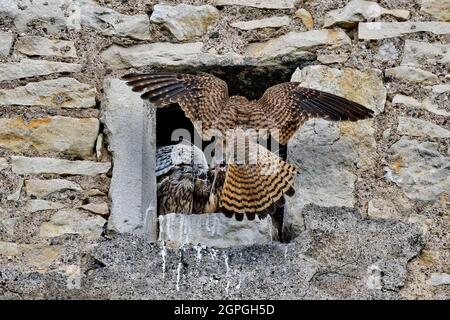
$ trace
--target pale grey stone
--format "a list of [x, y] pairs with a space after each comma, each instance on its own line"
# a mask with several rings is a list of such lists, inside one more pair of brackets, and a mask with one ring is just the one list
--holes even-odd
[[450, 21], [450, 0], [421, 0], [421, 6], [420, 11], [424, 12], [431, 15], [434, 18], [438, 20], [446, 21]]
[[384, 86], [381, 71], [377, 69], [370, 69], [364, 72], [355, 69], [349, 68], [338, 69], [325, 66], [316, 65], [314, 66], [308, 66], [302, 69], [297, 69], [292, 76], [291, 81], [298, 81], [303, 86], [321, 90], [336, 94], [361, 104], [371, 109], [377, 114], [383, 111], [386, 100], [387, 91]]
[[209, 26], [219, 19], [219, 11], [214, 7], [210, 5], [195, 6], [186, 4], [179, 4], [175, 6], [160, 4], [156, 4], [153, 9], [150, 21], [163, 24], [178, 40], [189, 40], [203, 35], [207, 30]]
[[90, 238], [98, 238], [101, 234], [104, 226], [107, 220], [98, 215], [92, 215], [80, 210], [74, 209], [64, 209], [66, 210], [61, 210], [53, 214], [48, 222], [44, 222], [40, 227], [39, 236], [45, 238], [51, 238], [60, 236], [66, 234], [78, 234]]
[[406, 81], [417, 82], [422, 82], [435, 83], [439, 81], [439, 78], [431, 72], [417, 68], [406, 66], [397, 66], [399, 67], [389, 68], [385, 70], [385, 75], [392, 78]]
[[439, 35], [440, 34], [446, 34], [450, 33], [450, 23], [442, 22], [415, 22], [410, 21], [406, 22], [361, 22], [358, 26], [358, 38], [362, 40], [373, 40], [396, 37], [399, 37], [405, 34], [420, 32], [428, 32]]
[[393, 61], [397, 60], [399, 56], [399, 52], [395, 46], [392, 42], [388, 42], [383, 44], [379, 48], [377, 56], [381, 58], [381, 60], [386, 61]]
[[[10, 236], [13, 236], [15, 233], [16, 226], [23, 220], [22, 217], [15, 217], [11, 218], [4, 218], [0, 219], [0, 233], [2, 233], [6, 234]], [[1, 210], [0, 212], [1, 214]]]
[[6, 158], [0, 157], [0, 171], [1, 171], [9, 167], [8, 160]]
[[99, 33], [105, 35], [123, 37], [127, 37], [139, 40], [147, 40], [151, 39], [150, 28], [150, 21], [147, 14], [128, 15], [122, 14], [112, 9], [98, 5], [96, 2], [89, 0], [77, 0], [79, 3], [81, 22], [82, 25], [90, 27], [97, 31]]
[[0, 241], [0, 256], [17, 256], [21, 254], [21, 250], [19, 245], [15, 243], [11, 242]]
[[[109, 150], [112, 154], [114, 165], [109, 193], [111, 200], [111, 214], [108, 221], [108, 228], [122, 233], [131, 232], [144, 234], [146, 238], [155, 239], [157, 235], [155, 230], [147, 230], [146, 221], [156, 219], [156, 198], [155, 155], [155, 135], [154, 130], [155, 122], [153, 106], [145, 105], [138, 93], [134, 93], [123, 81], [116, 79], [106, 79], [104, 83], [105, 101], [102, 109], [104, 122], [106, 127], [109, 141]], [[122, 107], [127, 104], [127, 108]]]
[[14, 19], [15, 26], [19, 32], [25, 32], [33, 27], [33, 23], [37, 22], [42, 25], [51, 33], [56, 33], [65, 28], [80, 30], [80, 5], [79, 1], [65, 0], [54, 0], [50, 1], [44, 0], [23, 0], [19, 1], [13, 0], [2, 0], [2, 5], [0, 8], [0, 13], [8, 16]]
[[250, 30], [270, 27], [274, 27], [275, 28], [284, 26], [288, 26], [290, 23], [290, 18], [287, 16], [273, 16], [275, 17], [270, 17], [261, 19], [246, 21], [239, 21], [229, 24], [233, 27], [243, 30]]
[[385, 179], [393, 182], [401, 188], [409, 199], [430, 201], [437, 200], [441, 194], [450, 190], [450, 176], [449, 172], [450, 164], [450, 158], [441, 154], [438, 150], [438, 143], [432, 142], [421, 142], [404, 137], [403, 137], [388, 149], [388, 152], [392, 157], [389, 164], [385, 169]]
[[450, 131], [442, 127], [427, 121], [415, 118], [399, 116], [398, 119], [398, 125], [397, 129], [398, 133], [402, 135], [406, 135], [416, 137], [429, 137], [446, 138], [450, 138]]
[[79, 161], [81, 160], [73, 161], [60, 159], [40, 157], [35, 157], [11, 156], [12, 167], [12, 171], [17, 174], [39, 174], [50, 173], [66, 175], [83, 175], [92, 176], [108, 172], [111, 166], [111, 162]]
[[63, 77], [56, 79], [29, 83], [24, 86], [18, 87], [11, 89], [0, 89], [0, 104], [5, 105], [35, 105], [56, 108], [87, 108], [94, 107], [96, 103], [95, 99], [96, 93], [95, 87], [87, 84], [81, 83], [72, 78]]
[[21, 198], [20, 197], [24, 182], [24, 180], [23, 178], [19, 178], [18, 186], [17, 187], [13, 193], [7, 196], [7, 200], [12, 201], [17, 201]]
[[114, 45], [101, 53], [102, 57], [108, 65], [116, 69], [146, 66], [190, 66], [194, 67], [205, 66], [212, 66], [244, 65], [244, 57], [232, 52], [222, 55], [202, 52], [203, 42], [185, 43], [175, 44], [162, 42], [160, 43], [143, 44], [129, 47], [122, 47]]
[[80, 64], [69, 63], [39, 60], [23, 59], [19, 62], [15, 62], [7, 63], [0, 64], [0, 81], [18, 79], [37, 76], [47, 75], [56, 73], [69, 72], [80, 72], [82, 67]]
[[266, 244], [272, 242], [272, 223], [270, 217], [261, 221], [258, 217], [253, 221], [248, 221], [245, 217], [243, 221], [228, 218], [221, 213], [201, 214], [188, 215], [172, 213], [159, 216], [159, 241], [165, 241], [167, 246], [178, 248], [187, 244], [202, 245], [210, 247], [224, 248], [235, 246], [261, 244]]
[[11, 32], [0, 32], [0, 57], [5, 57], [9, 55], [12, 46], [13, 40], [13, 33]]
[[347, 61], [349, 57], [349, 55], [347, 54], [321, 54], [317, 55], [317, 60], [321, 63], [326, 65], [328, 64], [339, 63], [343, 63]]
[[100, 124], [98, 118], [74, 118], [68, 117], [57, 116], [53, 117], [33, 119], [26, 124], [23, 119], [17, 118], [0, 118], [0, 146], [9, 150], [16, 151], [34, 149], [40, 151], [52, 151], [87, 157], [93, 154], [95, 144], [99, 131]]
[[246, 6], [259, 8], [270, 9], [290, 9], [294, 8], [295, 4], [295, 0], [214, 0], [214, 4], [217, 6], [229, 5]]
[[107, 216], [109, 213], [109, 208], [107, 203], [103, 202], [99, 203], [89, 203], [80, 207], [81, 208], [90, 212], [104, 216]]
[[41, 211], [50, 210], [55, 210], [64, 208], [66, 205], [62, 203], [54, 202], [49, 201], [40, 199], [33, 199], [28, 201], [24, 207], [24, 211], [29, 213], [33, 213]]
[[409, 10], [397, 9], [391, 10], [383, 8], [376, 2], [360, 0], [351, 0], [345, 7], [327, 12], [324, 18], [324, 27], [330, 27], [334, 25], [338, 25], [344, 27], [352, 27], [359, 22], [379, 18], [383, 15], [390, 15], [405, 20], [409, 19]]
[[253, 58], [264, 60], [273, 59], [279, 57], [291, 56], [293, 57], [305, 55], [305, 52], [318, 48], [318, 47], [329, 46], [337, 47], [351, 44], [351, 40], [345, 32], [341, 30], [332, 30], [324, 29], [322, 30], [314, 30], [303, 32], [290, 32], [284, 35], [262, 43], [254, 43], [249, 45], [246, 50], [246, 55]]
[[60, 179], [52, 179], [44, 180], [34, 179], [30, 179], [25, 181], [25, 185], [26, 191], [28, 196], [33, 196], [37, 198], [44, 198], [47, 196], [56, 192], [61, 192], [69, 190], [76, 191], [83, 191], [79, 184], [68, 180]]
[[23, 36], [18, 38], [15, 47], [16, 50], [20, 52], [29, 56], [46, 56], [67, 57], [76, 58], [77, 56], [75, 47], [73, 41], [61, 40], [54, 40], [39, 36]]
[[406, 40], [405, 43], [404, 52], [402, 60], [401, 65], [415, 66], [419, 67], [426, 63], [450, 64], [450, 45], [448, 44], [435, 43], [415, 41], [413, 40]]
[[[394, 106], [400, 104], [405, 105], [412, 108], [419, 108], [424, 109], [435, 114], [445, 116], [450, 116], [450, 112], [436, 106], [432, 99], [436, 98], [432, 96], [429, 98], [427, 98], [422, 101], [420, 101], [412, 97], [398, 94], [393, 97], [392, 103]], [[441, 94], [438, 91], [437, 95]]]
[[450, 274], [446, 273], [432, 273], [430, 277], [427, 281], [428, 284], [432, 286], [449, 285], [450, 285]]

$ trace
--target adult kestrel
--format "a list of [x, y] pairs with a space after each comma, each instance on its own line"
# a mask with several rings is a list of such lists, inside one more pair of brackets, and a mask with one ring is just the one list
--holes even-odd
[[277, 206], [283, 206], [285, 194], [289, 195], [293, 193], [294, 178], [298, 169], [262, 146], [253, 142], [252, 132], [268, 131], [282, 144], [286, 144], [300, 126], [310, 118], [319, 117], [334, 121], [346, 120], [353, 121], [373, 117], [373, 111], [357, 103], [329, 93], [313, 89], [301, 87], [298, 82], [286, 82], [268, 88], [260, 99], [250, 101], [242, 96], [229, 96], [227, 84], [219, 78], [206, 73], [192, 74], [168, 73], [131, 73], [123, 77], [135, 92], [143, 92], [142, 97], [158, 107], [163, 107], [174, 103], [178, 103], [204, 140], [210, 140], [213, 136], [221, 142], [227, 152], [226, 156], [227, 168], [225, 180], [219, 205], [227, 216], [235, 215], [236, 219], [241, 220], [245, 214], [250, 221], [258, 214], [272, 214]]

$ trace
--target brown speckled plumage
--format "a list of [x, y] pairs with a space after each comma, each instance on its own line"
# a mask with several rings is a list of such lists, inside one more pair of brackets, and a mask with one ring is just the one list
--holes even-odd
[[[315, 117], [322, 117], [332, 121], [345, 120], [354, 121], [371, 117], [373, 112], [361, 105], [338, 96], [318, 90], [300, 87], [298, 82], [283, 83], [268, 88], [259, 100], [250, 101], [240, 96], [229, 97], [226, 83], [214, 76], [204, 73], [196, 74], [160, 73], [134, 74], [125, 75], [124, 78], [134, 91], [143, 92], [141, 97], [161, 107], [174, 103], [178, 103], [192, 122], [203, 139], [208, 140], [213, 136], [219, 134], [225, 146], [233, 144], [244, 135], [245, 140], [246, 129], [267, 130], [282, 144], [286, 144], [300, 126], [309, 119]], [[235, 215], [237, 219], [242, 219], [245, 213], [250, 220], [257, 214], [273, 213], [276, 205], [283, 205], [283, 194], [291, 194], [294, 179], [297, 169], [260, 145], [252, 146], [252, 141], [244, 143], [248, 158], [254, 157], [256, 161], [252, 163], [240, 163], [235, 161], [235, 154], [227, 155], [228, 167], [219, 204], [226, 215]], [[233, 130], [234, 136], [231, 140], [226, 136], [228, 130]], [[273, 172], [267, 171], [268, 167], [273, 168]]]

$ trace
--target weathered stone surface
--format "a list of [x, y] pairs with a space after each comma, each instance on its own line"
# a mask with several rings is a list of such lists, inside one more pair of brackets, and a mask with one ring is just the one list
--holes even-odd
[[421, 142], [403, 137], [388, 149], [388, 153], [392, 155], [389, 166], [385, 167], [386, 179], [393, 182], [400, 187], [410, 199], [430, 201], [438, 199], [441, 194], [450, 190], [450, 175], [448, 171], [450, 167], [450, 158], [441, 154], [438, 150], [438, 143], [432, 142]]
[[101, 53], [102, 57], [108, 65], [116, 69], [146, 66], [190, 66], [194, 67], [211, 65], [215, 66], [244, 65], [244, 57], [235, 53], [229, 53], [222, 55], [202, 52], [203, 42], [173, 44], [160, 42], [162, 43], [143, 44], [129, 47], [122, 47], [114, 45]]
[[[294, 234], [298, 233], [302, 226], [302, 218], [301, 213], [304, 206], [308, 204], [314, 204], [326, 207], [337, 206], [343, 206], [352, 207], [355, 202], [353, 191], [357, 170], [366, 170], [374, 165], [376, 150], [376, 144], [373, 125], [371, 120], [360, 121], [355, 123], [334, 123], [319, 119], [309, 121], [302, 126], [288, 143], [288, 161], [295, 163], [301, 172], [297, 175], [294, 187], [297, 193], [292, 197], [286, 197], [287, 203], [287, 212], [286, 223]], [[335, 69], [323, 66], [309, 66], [294, 73], [291, 80], [300, 82], [302, 86], [309, 87], [337, 94], [358, 102], [377, 112], [383, 110], [386, 97], [386, 92], [378, 71], [370, 70], [364, 73], [353, 69]]]
[[0, 256], [16, 256], [21, 254], [20, 246], [18, 244], [11, 242], [0, 241]]
[[409, 19], [409, 10], [397, 9], [391, 10], [383, 8], [376, 2], [360, 0], [351, 0], [345, 7], [327, 12], [324, 18], [324, 27], [330, 27], [336, 25], [346, 28], [353, 27], [359, 22], [378, 18], [384, 15], [391, 15], [404, 20]]
[[[307, 230], [300, 236], [288, 244], [279, 243], [222, 249], [188, 246], [180, 250], [174, 250], [149, 243], [141, 238], [129, 235], [119, 235], [108, 241], [99, 241], [86, 256], [92, 256], [102, 267], [89, 269], [89, 259], [84, 259], [80, 269], [89, 271], [81, 274], [80, 290], [69, 290], [66, 277], [26, 271], [24, 266], [12, 268], [7, 265], [0, 265], [0, 280], [4, 285], [5, 290], [20, 292], [19, 298], [65, 299], [72, 297], [114, 299], [195, 299], [244, 299], [250, 296], [256, 299], [365, 299], [400, 299], [399, 289], [405, 284], [407, 262], [418, 254], [424, 244], [420, 232], [414, 225], [394, 222], [362, 220], [356, 212], [337, 208], [322, 209], [311, 207], [305, 210], [305, 225]], [[50, 286], [52, 290], [44, 290]]]
[[404, 52], [402, 60], [401, 65], [416, 66], [420, 67], [422, 65], [426, 63], [431, 63], [446, 64], [450, 63], [450, 45], [448, 44], [435, 43], [423, 42], [411, 40], [406, 40], [405, 43]]
[[217, 6], [229, 5], [246, 6], [259, 8], [272, 9], [289, 9], [294, 8], [295, 4], [295, 0], [214, 0], [214, 4]]
[[[156, 139], [154, 130], [155, 122], [154, 108], [149, 105], [145, 105], [138, 93], [134, 93], [123, 81], [116, 79], [106, 79], [104, 83], [105, 101], [103, 107], [103, 121], [107, 129], [109, 140], [109, 151], [112, 153], [114, 164], [109, 192], [112, 201], [111, 208], [111, 215], [108, 221], [108, 228], [120, 232], [142, 232], [152, 239], [157, 239], [156, 230], [145, 224], [152, 214], [156, 220], [156, 179], [154, 174], [155, 170], [155, 148]], [[127, 108], [122, 107], [127, 104]]]
[[394, 42], [386, 42], [381, 45], [377, 53], [377, 58], [381, 59], [380, 60], [388, 62], [397, 60], [399, 56], [399, 52], [393, 43]]
[[429, 32], [435, 34], [446, 34], [450, 33], [450, 23], [444, 22], [411, 22], [371, 22], [359, 23], [358, 28], [358, 35], [359, 39], [368, 40], [372, 40], [396, 37], [399, 37], [405, 34], [420, 32]]
[[91, 215], [83, 211], [75, 209], [68, 209], [66, 210], [61, 210], [51, 216], [50, 221], [43, 223], [40, 228], [40, 236], [44, 238], [51, 238], [63, 235], [64, 234], [77, 234], [91, 238], [98, 238], [101, 234], [106, 221], [104, 218], [98, 215]]
[[308, 66], [302, 69], [297, 69], [293, 75], [291, 81], [296, 81], [301, 82], [303, 86], [326, 91], [332, 93], [343, 96], [346, 98], [359, 103], [371, 109], [377, 114], [383, 111], [386, 100], [387, 91], [383, 84], [382, 75], [380, 71], [376, 69], [370, 69], [364, 72], [350, 68], [338, 69], [325, 66], [315, 65], [317, 66]]
[[[4, 218], [0, 219], [0, 234], [12, 236], [14, 235], [16, 226], [21, 222], [21, 218], [19, 217], [15, 217], [11, 218]], [[2, 213], [0, 209], [0, 214]]]
[[65, 204], [56, 202], [46, 201], [48, 200], [37, 199], [33, 199], [28, 201], [24, 207], [24, 211], [28, 212], [29, 213], [33, 213], [46, 210], [54, 210], [61, 209], [65, 207]]
[[446, 138], [450, 138], [450, 131], [442, 127], [427, 121], [415, 118], [405, 117], [400, 116], [398, 119], [398, 125], [397, 130], [399, 134], [403, 135], [407, 135], [415, 137], [429, 137]]
[[78, 1], [60, 0], [54, 0], [50, 1], [42, 0], [24, 0], [20, 1], [10, 0], [3, 0], [0, 9], [0, 13], [13, 18], [16, 27], [19, 32], [25, 32], [37, 22], [48, 30], [49, 32], [54, 33], [58, 32], [65, 27], [79, 29], [80, 27], [80, 8]]
[[12, 156], [11, 159], [13, 172], [19, 174], [35, 174], [50, 173], [68, 175], [83, 175], [92, 176], [108, 172], [111, 166], [110, 162], [79, 161], [72, 161], [60, 159], [16, 156]]
[[195, 6], [186, 4], [181, 4], [174, 6], [160, 4], [156, 4], [153, 9], [150, 21], [157, 23], [161, 23], [179, 40], [189, 40], [203, 35], [207, 30], [209, 26], [219, 19], [219, 11], [214, 7], [210, 5]]
[[1, 171], [9, 167], [9, 165], [7, 159], [5, 158], [0, 157], [0, 171]]
[[34, 119], [26, 124], [23, 119], [17, 118], [8, 119], [6, 118], [0, 118], [0, 146], [17, 152], [31, 149], [35, 149], [39, 151], [51, 151], [62, 152], [67, 154], [83, 156], [89, 156], [93, 154], [95, 143], [99, 130], [99, 121], [95, 118], [87, 118], [81, 119], [68, 117], [57, 116], [53, 117]]
[[5, 105], [35, 105], [56, 108], [87, 108], [94, 107], [96, 103], [95, 98], [96, 92], [95, 88], [87, 84], [81, 83], [74, 79], [62, 77], [57, 79], [40, 81], [41, 82], [33, 82], [21, 87], [17, 87], [13, 89], [0, 89], [0, 104]]
[[9, 55], [13, 41], [13, 33], [11, 32], [0, 32], [0, 57], [5, 57]]
[[112, 35], [122, 37], [128, 37], [140, 40], [146, 40], [150, 39], [150, 22], [148, 16], [143, 14], [131, 16], [119, 13], [114, 10], [101, 6], [91, 0], [54, 0], [50, 1], [42, 0], [24, 0], [19, 2], [11, 0], [6, 0], [6, 5], [0, 8], [0, 13], [8, 16], [14, 19], [15, 25], [19, 32], [25, 32], [37, 22], [45, 27], [49, 33], [57, 33], [66, 28], [76, 30], [80, 30], [82, 26], [87, 26], [92, 28], [101, 34], [106, 35]]
[[289, 25], [290, 23], [290, 18], [287, 16], [273, 16], [275, 17], [270, 17], [261, 19], [246, 21], [239, 21], [229, 24], [233, 27], [243, 30], [250, 30], [270, 27], [274, 27], [275, 28]]
[[421, 11], [431, 15], [433, 17], [438, 20], [446, 21], [450, 21], [450, 1], [448, 0], [422, 0], [421, 3], [421, 7], [420, 9]]
[[78, 0], [80, 3], [80, 8], [81, 24], [92, 28], [101, 34], [105, 35], [123, 37], [127, 37], [139, 40], [147, 40], [151, 39], [150, 28], [150, 22], [147, 14], [128, 15], [122, 14], [112, 9], [98, 5], [96, 2], [89, 0]]
[[324, 64], [343, 63], [348, 60], [349, 56], [350, 55], [344, 54], [320, 54], [317, 56], [317, 60], [321, 63]]
[[56, 192], [62, 192], [67, 190], [78, 191], [83, 191], [79, 184], [68, 180], [60, 179], [38, 180], [40, 179], [30, 179], [25, 181], [25, 185], [28, 196], [33, 196], [37, 198], [44, 198], [49, 195]]
[[431, 72], [427, 71], [417, 68], [406, 66], [397, 66], [399, 67], [389, 68], [385, 70], [385, 75], [392, 78], [406, 81], [417, 82], [422, 82], [435, 83], [439, 81], [439, 78]]
[[165, 241], [168, 246], [178, 248], [187, 244], [198, 245], [204, 245], [210, 247], [224, 248], [234, 246], [260, 244], [266, 244], [272, 242], [272, 223], [270, 218], [262, 220], [257, 218], [253, 221], [249, 221], [245, 219], [241, 222], [234, 219], [228, 218], [221, 213], [191, 215], [187, 215], [171, 213], [159, 216], [159, 240]]
[[402, 210], [412, 210], [411, 206], [404, 202], [400, 204], [404, 205], [399, 207], [398, 203], [393, 203], [391, 200], [393, 199], [376, 198], [368, 201], [368, 215], [370, 218], [391, 220], [400, 221], [402, 220]]
[[15, 47], [18, 51], [29, 56], [46, 56], [67, 57], [76, 58], [77, 56], [75, 47], [73, 41], [59, 40], [52, 40], [44, 37], [38, 36], [23, 36], [18, 38]]
[[80, 208], [84, 209], [90, 212], [104, 216], [107, 216], [109, 213], [109, 208], [107, 203], [103, 202], [101, 203], [89, 203], [85, 205], [82, 205]]
[[450, 285], [450, 274], [444, 273], [433, 273], [428, 280], [427, 283], [432, 286], [449, 285]]
[[301, 8], [296, 11], [294, 15], [302, 20], [302, 22], [308, 30], [311, 30], [313, 28], [314, 24], [314, 20], [310, 12], [305, 9]]
[[283, 57], [288, 55], [293, 56], [304, 55], [308, 51], [321, 46], [338, 46], [349, 45], [351, 41], [344, 31], [340, 31], [324, 29], [322, 30], [313, 30], [305, 32], [290, 32], [280, 37], [272, 39], [266, 42], [260, 43], [254, 43], [249, 45], [246, 51], [246, 55], [255, 58], [264, 60], [273, 59], [279, 57]]
[[438, 107], [434, 101], [434, 98], [440, 94], [435, 92], [430, 98], [427, 98], [422, 101], [420, 101], [412, 97], [399, 94], [395, 95], [392, 101], [392, 105], [405, 105], [412, 108], [421, 108], [438, 115], [446, 116], [450, 116], [450, 112]]
[[20, 197], [24, 182], [24, 179], [20, 177], [16, 188], [11, 194], [7, 196], [7, 200], [12, 201], [17, 201], [21, 198]]
[[22, 59], [21, 62], [7, 63], [0, 64], [0, 81], [18, 79], [37, 76], [46, 75], [57, 73], [66, 72], [77, 72], [81, 71], [81, 65], [79, 64], [58, 62], [40, 60]]

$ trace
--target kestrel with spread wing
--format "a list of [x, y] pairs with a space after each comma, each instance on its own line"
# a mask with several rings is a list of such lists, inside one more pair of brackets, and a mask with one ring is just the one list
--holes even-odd
[[284, 194], [290, 195], [294, 192], [293, 186], [297, 168], [293, 165], [287, 163], [261, 145], [253, 142], [250, 132], [266, 131], [270, 133], [282, 144], [286, 144], [300, 126], [310, 118], [319, 117], [334, 121], [346, 120], [353, 121], [373, 117], [373, 111], [357, 103], [324, 91], [301, 87], [298, 82], [286, 82], [268, 88], [260, 99], [251, 101], [241, 96], [229, 96], [227, 84], [222, 80], [212, 75], [204, 73], [194, 74], [166, 73], [131, 73], [123, 77], [135, 92], [144, 92], [141, 96], [160, 108], [176, 102], [180, 106], [204, 140], [210, 140], [213, 136], [220, 141], [227, 151], [226, 156], [227, 169], [219, 206], [227, 216], [234, 216], [241, 221], [246, 214], [250, 221], [258, 214], [272, 214], [276, 207], [284, 205]]

